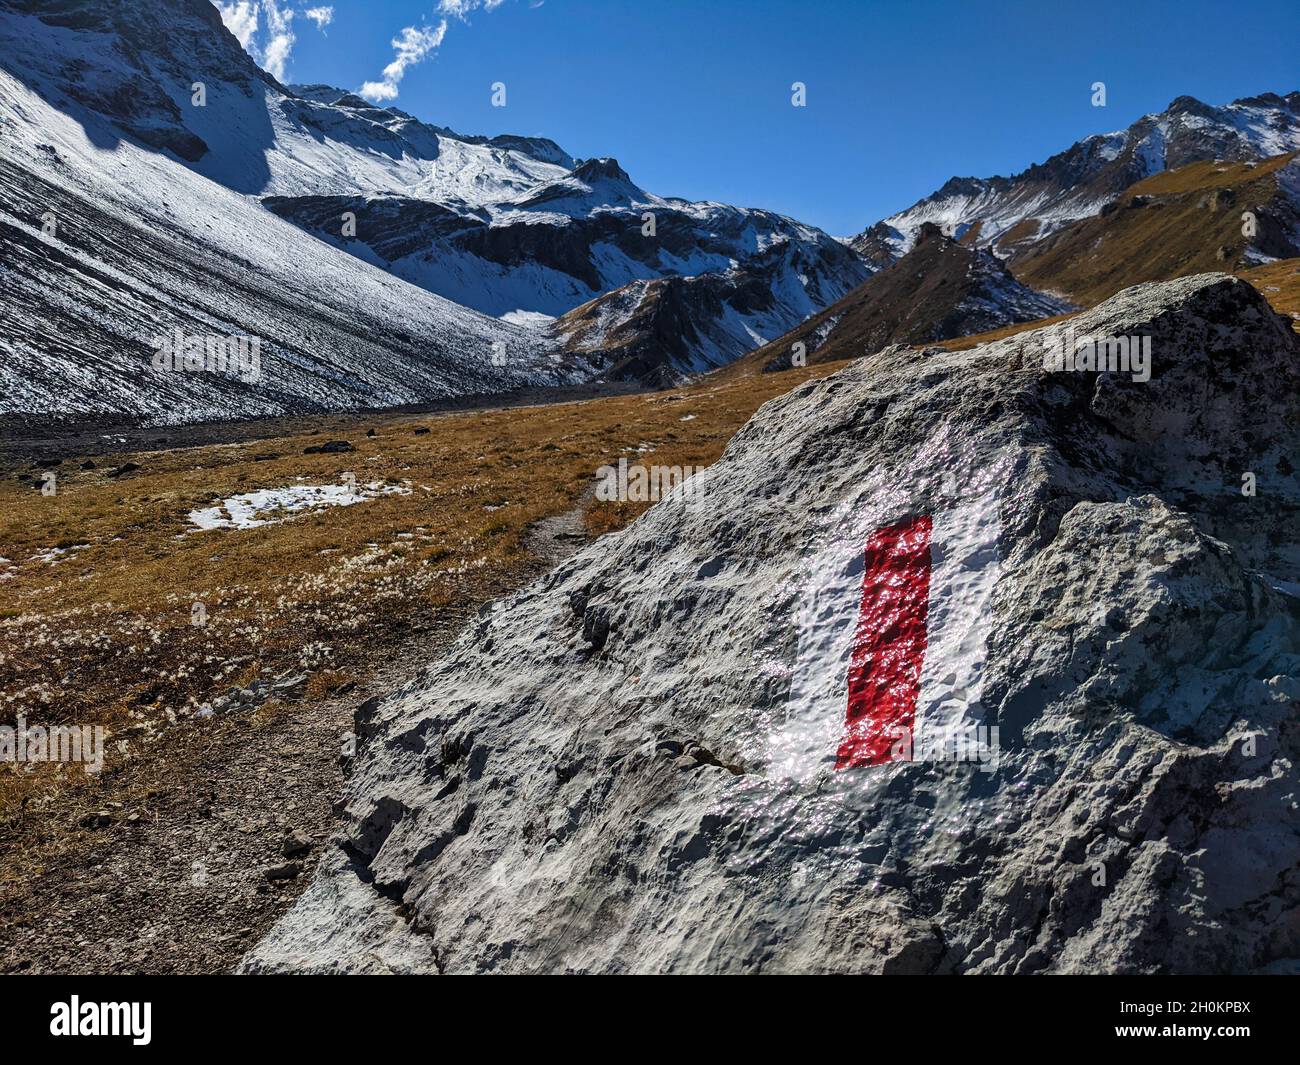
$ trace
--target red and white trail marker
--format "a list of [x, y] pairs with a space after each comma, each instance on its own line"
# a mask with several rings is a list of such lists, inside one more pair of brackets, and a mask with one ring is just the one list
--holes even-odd
[[799, 647], [785, 719], [773, 738], [773, 764], [779, 774], [805, 780], [825, 771], [853, 770], [918, 757], [985, 723], [981, 700], [987, 643], [992, 623], [992, 598], [998, 575], [998, 492], [991, 491], [931, 514], [919, 514], [873, 528], [863, 536], [836, 541], [815, 559], [799, 619]]

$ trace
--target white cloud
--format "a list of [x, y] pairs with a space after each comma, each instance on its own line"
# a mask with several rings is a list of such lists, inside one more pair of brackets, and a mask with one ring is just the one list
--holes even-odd
[[291, 52], [295, 39], [291, 25], [294, 14], [292, 9], [280, 8], [275, 0], [263, 0], [263, 11], [266, 17], [268, 39], [262, 49], [262, 66], [278, 80], [283, 80], [285, 75], [285, 66]]
[[469, 13], [476, 10], [491, 12], [500, 6], [505, 0], [439, 0], [436, 11], [444, 17], [435, 28], [404, 27], [392, 42], [396, 57], [383, 71], [380, 80], [365, 82], [358, 91], [360, 95], [377, 103], [394, 99], [398, 96], [400, 83], [408, 67], [421, 61], [431, 52], [439, 48], [446, 34], [449, 17], [464, 20]]
[[334, 10], [332, 6], [321, 6], [304, 9], [302, 13], [306, 18], [316, 23], [318, 29], [323, 32], [325, 27], [332, 22]]
[[360, 95], [375, 103], [395, 99], [399, 93], [398, 86], [408, 67], [417, 64], [440, 46], [446, 33], [448, 24], [445, 18], [435, 27], [405, 27], [391, 42], [396, 57], [384, 68], [380, 80], [366, 82], [359, 90]]
[[243, 48], [248, 49], [251, 40], [258, 27], [258, 0], [240, 0], [230, 3], [222, 3], [218, 1], [216, 5], [225, 25], [235, 36]]
[[459, 18], [463, 20], [468, 13], [479, 8], [489, 12], [499, 7], [503, 0], [440, 0], [438, 7], [439, 13]]
[[[255, 60], [278, 80], [284, 81], [286, 67], [296, 39], [291, 25], [296, 14], [300, 14], [322, 31], [333, 22], [334, 5], [324, 5], [295, 9], [287, 5], [291, 0], [213, 0], [226, 26]], [[384, 68], [379, 79], [365, 82], [357, 92], [374, 103], [392, 100], [398, 96], [400, 84], [408, 68], [419, 63], [441, 46], [451, 18], [463, 20], [475, 10], [490, 12], [501, 6], [504, 0], [438, 0], [437, 10], [443, 17], [435, 27], [404, 27], [392, 41], [394, 59]]]
[[[286, 67], [296, 40], [292, 25], [296, 11], [281, 0], [214, 0], [225, 25], [236, 37], [242, 46], [258, 63], [278, 80], [284, 80]], [[319, 6], [305, 9], [299, 13], [316, 24], [321, 30], [333, 20], [333, 6]]]

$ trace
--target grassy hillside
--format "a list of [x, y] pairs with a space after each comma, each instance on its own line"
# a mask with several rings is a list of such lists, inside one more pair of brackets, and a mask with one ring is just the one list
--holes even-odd
[[[1285, 154], [1258, 164], [1205, 162], [1154, 175], [1132, 186], [1101, 215], [1075, 223], [1013, 256], [1012, 267], [1018, 278], [1037, 288], [1058, 293], [1083, 306], [1092, 306], [1125, 287], [1145, 281], [1163, 280], [1209, 271], [1233, 272], [1242, 268], [1248, 242], [1269, 253], [1295, 254], [1281, 243], [1269, 215], [1285, 214], [1289, 209], [1278, 202], [1276, 173], [1295, 157]], [[1261, 227], [1252, 243], [1242, 233], [1242, 212], [1255, 209]]]

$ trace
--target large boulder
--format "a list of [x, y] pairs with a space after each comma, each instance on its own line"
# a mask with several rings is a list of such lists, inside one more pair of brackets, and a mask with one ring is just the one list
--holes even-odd
[[[389, 698], [363, 707], [341, 830], [310, 889], [242, 964], [247, 971], [1049, 973], [1278, 971], [1300, 955], [1300, 816], [1295, 765], [1300, 684], [1300, 489], [1292, 465], [1300, 416], [1297, 338], [1247, 283], [1215, 274], [1131, 288], [1073, 321], [961, 352], [889, 348], [765, 405], [735, 437], [721, 460], [625, 530], [601, 539], [531, 586], [485, 610], [446, 656]], [[961, 654], [978, 663], [980, 693], [960, 705], [1000, 732], [1000, 754], [991, 764], [921, 759], [839, 769], [816, 743], [789, 756], [790, 728], [810, 674], [845, 677], [820, 629], [863, 580], [863, 537], [914, 514], [944, 516], [978, 498], [994, 556], [930, 587], [929, 616], [966, 625]], [[1072, 327], [1077, 334], [1151, 337], [1152, 374], [1045, 370], [1042, 352]]]

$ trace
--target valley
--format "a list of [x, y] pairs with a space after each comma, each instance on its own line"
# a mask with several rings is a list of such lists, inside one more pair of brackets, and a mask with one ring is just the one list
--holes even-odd
[[[793, 97], [763, 81], [663, 111], [695, 69], [648, 90], [570, 61], [586, 98], [573, 115], [537, 111], [540, 82], [493, 80], [490, 113], [435, 94], [444, 37], [580, 17], [561, 5], [439, 0], [390, 36], [371, 12], [266, 0], [0, 0], [0, 973], [521, 973], [1220, 974], [1300, 972], [1299, 662], [1300, 92], [1160, 75], [1063, 103], [986, 101], [988, 130], [960, 120], [969, 86], [938, 69], [920, 100], [862, 100], [847, 118], [820, 76], [851, 78], [823, 42]], [[361, 28], [388, 63], [366, 82], [337, 53]], [[105, 738], [101, 761], [53, 744], [63, 728]], [[332, 61], [288, 66], [298, 27]], [[836, 236], [823, 225], [831, 192], [854, 220]]]

